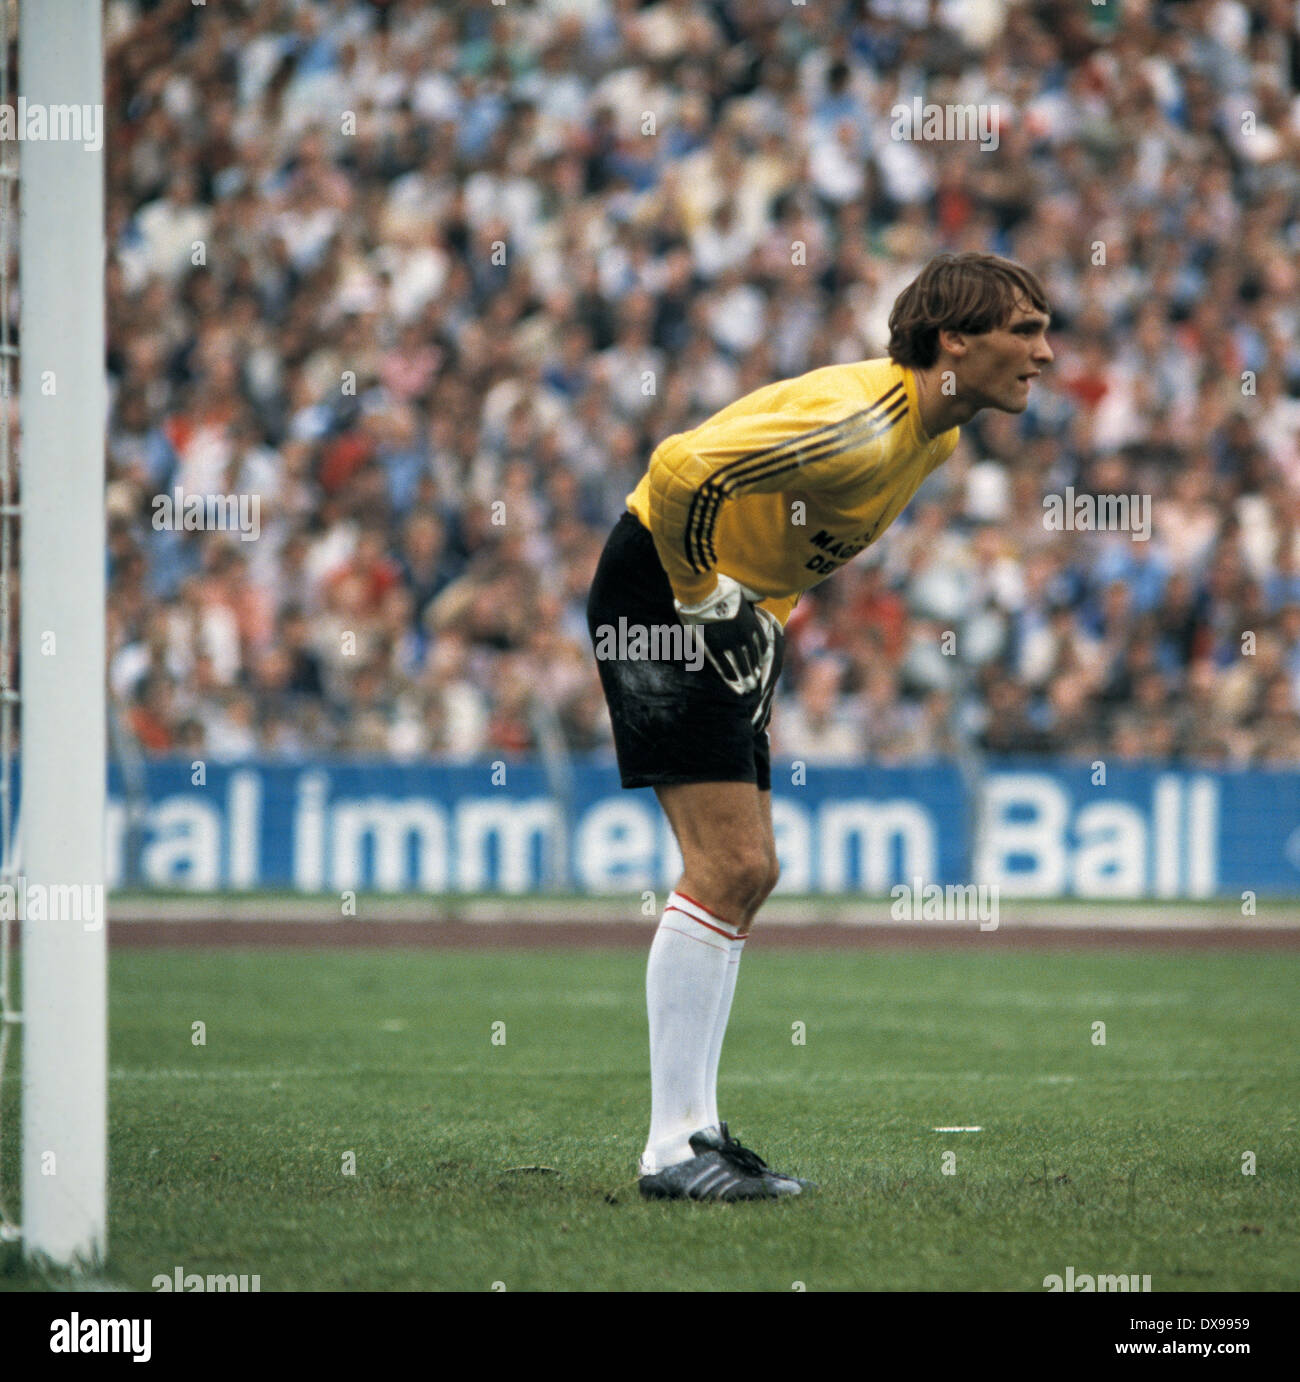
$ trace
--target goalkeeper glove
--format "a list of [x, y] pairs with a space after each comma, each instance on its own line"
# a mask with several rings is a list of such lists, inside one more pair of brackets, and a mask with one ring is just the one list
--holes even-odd
[[752, 602], [757, 596], [732, 578], [719, 573], [717, 587], [704, 599], [689, 606], [675, 600], [675, 607], [683, 624], [700, 628], [706, 658], [733, 692], [740, 696], [766, 688], [771, 675], [780, 625], [775, 617]]

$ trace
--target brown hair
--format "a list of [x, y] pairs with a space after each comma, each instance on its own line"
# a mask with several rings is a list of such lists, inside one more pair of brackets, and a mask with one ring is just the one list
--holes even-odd
[[1049, 311], [1046, 294], [1038, 277], [1018, 263], [990, 254], [969, 252], [960, 254], [943, 254], [933, 258], [896, 299], [889, 318], [890, 338], [888, 353], [897, 364], [921, 368], [931, 367], [938, 358], [938, 334], [941, 329], [979, 334], [1002, 327], [1022, 304], [1045, 313]]

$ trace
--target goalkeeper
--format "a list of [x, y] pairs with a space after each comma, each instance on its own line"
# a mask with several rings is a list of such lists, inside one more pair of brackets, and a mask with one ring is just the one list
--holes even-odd
[[[716, 1078], [741, 955], [756, 913], [777, 882], [767, 725], [782, 661], [783, 625], [799, 596], [877, 539], [958, 443], [958, 427], [984, 407], [1019, 414], [1028, 403], [1030, 382], [1050, 360], [1047, 298], [1037, 278], [1019, 264], [987, 254], [940, 255], [900, 294], [891, 311], [889, 357], [824, 368], [758, 389], [689, 431], [668, 437], [657, 448], [601, 555], [588, 602], [588, 624], [598, 651], [615, 646], [602, 629], [645, 630], [643, 639], [620, 639], [615, 656], [597, 657], [624, 788], [654, 787], [680, 848], [685, 869], [663, 908], [646, 971], [651, 1071], [651, 1128], [640, 1163], [640, 1190], [647, 1198], [733, 1200], [797, 1195], [808, 1183], [776, 1172], [730, 1134], [717, 1109]], [[671, 655], [688, 644], [702, 645], [703, 658]], [[670, 625], [692, 638], [652, 637]], [[640, 647], [654, 650], [656, 658], [631, 656]]]

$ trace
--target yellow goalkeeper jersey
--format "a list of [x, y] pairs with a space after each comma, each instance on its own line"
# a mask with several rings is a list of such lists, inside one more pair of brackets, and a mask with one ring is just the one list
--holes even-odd
[[799, 596], [869, 545], [899, 514], [927, 476], [952, 454], [960, 434], [956, 427], [932, 439], [923, 431], [913, 371], [886, 358], [821, 368], [753, 391], [691, 430], [669, 436], [654, 450], [646, 473], [627, 500], [628, 507], [649, 530], [676, 597], [685, 604], [701, 600], [713, 589], [719, 571], [766, 596], [762, 604], [784, 623]]

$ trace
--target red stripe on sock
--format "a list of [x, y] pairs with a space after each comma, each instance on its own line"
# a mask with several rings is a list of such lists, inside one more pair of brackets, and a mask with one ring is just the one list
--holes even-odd
[[721, 916], [697, 900], [677, 889], [676, 895], [698, 907], [716, 920], [721, 922], [725, 925], [733, 928], [733, 935], [736, 929], [736, 924]]
[[730, 940], [741, 939], [734, 933], [723, 930], [675, 906], [667, 905], [665, 909], [665, 915], [670, 911], [687, 917], [695, 923]]

